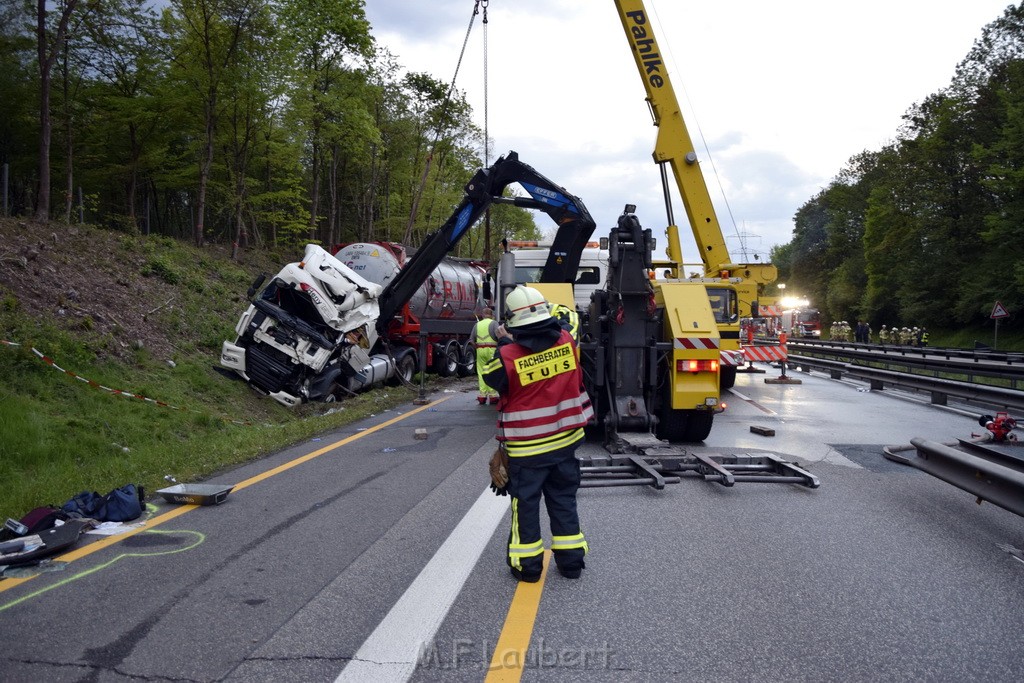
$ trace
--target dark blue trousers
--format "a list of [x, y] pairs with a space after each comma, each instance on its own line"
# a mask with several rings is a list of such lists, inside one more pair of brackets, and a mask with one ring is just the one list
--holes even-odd
[[581, 530], [577, 508], [576, 495], [580, 482], [580, 465], [575, 457], [576, 445], [570, 447], [534, 456], [511, 458], [508, 489], [512, 502], [512, 522], [509, 537], [508, 564], [528, 576], [539, 575], [542, 569], [544, 547], [541, 535], [540, 504], [542, 497], [550, 520], [553, 556], [558, 568], [565, 570], [583, 569], [588, 546]]

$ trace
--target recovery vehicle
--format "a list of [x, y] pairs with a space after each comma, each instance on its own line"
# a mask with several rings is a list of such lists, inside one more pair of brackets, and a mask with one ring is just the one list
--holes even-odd
[[683, 203], [703, 265], [703, 275], [692, 281], [704, 283], [713, 301], [722, 343], [721, 388], [733, 387], [737, 369], [743, 362], [740, 340], [740, 316], [757, 317], [757, 307], [760, 290], [777, 279], [777, 268], [767, 263], [735, 263], [730, 256], [677, 98], [645, 7], [642, 0], [615, 0], [616, 7], [647, 95], [646, 99], [655, 125], [658, 129], [653, 158], [660, 170], [668, 222], [667, 231], [668, 280], [682, 279], [683, 260], [678, 227], [675, 222], [666, 167], [670, 168]]

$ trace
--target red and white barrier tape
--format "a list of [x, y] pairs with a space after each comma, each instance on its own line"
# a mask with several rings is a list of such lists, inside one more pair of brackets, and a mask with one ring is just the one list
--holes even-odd
[[[107, 387], [95, 381], [83, 377], [72, 371], [65, 369], [58, 365], [50, 358], [34, 347], [30, 347], [34, 355], [50, 366], [69, 376], [85, 383], [92, 387], [106, 391], [117, 396], [136, 399], [174, 410], [197, 412], [188, 408], [176, 406], [165, 402], [128, 391]], [[221, 416], [222, 420], [241, 425], [250, 425], [251, 423]], [[0, 339], [0, 344], [15, 347], [21, 347], [20, 343]]]

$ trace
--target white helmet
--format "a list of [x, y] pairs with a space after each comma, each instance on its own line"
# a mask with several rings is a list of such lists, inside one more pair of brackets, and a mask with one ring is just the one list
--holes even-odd
[[551, 317], [548, 303], [540, 291], [530, 287], [519, 285], [506, 297], [506, 309], [505, 313], [508, 327], [519, 327], [546, 320]]

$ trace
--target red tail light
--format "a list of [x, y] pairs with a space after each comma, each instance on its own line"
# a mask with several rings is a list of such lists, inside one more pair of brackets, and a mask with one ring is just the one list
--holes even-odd
[[719, 361], [716, 359], [705, 359], [701, 360], [693, 359], [687, 360], [677, 360], [677, 372], [719, 372]]

